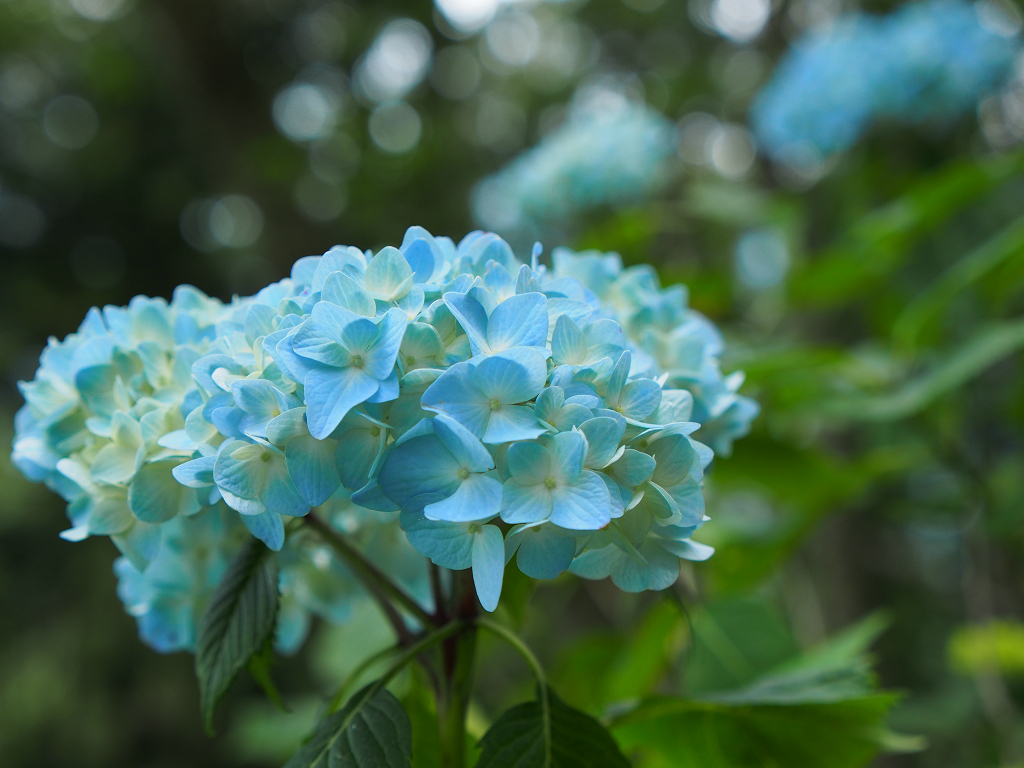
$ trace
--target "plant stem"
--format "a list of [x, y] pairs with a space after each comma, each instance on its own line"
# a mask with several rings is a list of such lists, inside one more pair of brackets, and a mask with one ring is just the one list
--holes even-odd
[[441, 764], [444, 768], [466, 768], [466, 720], [471, 693], [476, 652], [477, 634], [476, 627], [471, 625], [450, 641], [454, 647], [454, 661], [445, 691], [443, 708], [439, 713]]
[[311, 512], [305, 518], [306, 524], [318, 532], [336, 552], [343, 557], [349, 566], [354, 570], [381, 605], [382, 610], [395, 627], [400, 640], [406, 643], [410, 637], [408, 630], [395, 612], [393, 602], [415, 617], [425, 627], [437, 626], [435, 620], [407, 593], [328, 524]]
[[466, 768], [466, 719], [472, 690], [476, 653], [477, 633], [474, 621], [478, 612], [475, 590], [469, 570], [453, 573], [451, 614], [467, 623], [466, 629], [457, 636], [452, 638], [442, 647], [444, 679], [443, 688], [438, 700], [438, 713], [442, 768]]
[[542, 723], [544, 730], [545, 756], [544, 766], [551, 765], [551, 731], [550, 696], [545, 673], [540, 662], [523, 640], [510, 630], [488, 618], [479, 618], [476, 622], [477, 626], [487, 629], [504, 640], [523, 657], [530, 668], [536, 679], [538, 688], [538, 700], [541, 707]]
[[326, 710], [327, 716], [337, 710], [345, 700], [345, 695], [355, 682], [368, 670], [376, 664], [402, 650], [402, 645], [395, 645], [384, 649], [363, 660], [347, 675], [328, 704]]

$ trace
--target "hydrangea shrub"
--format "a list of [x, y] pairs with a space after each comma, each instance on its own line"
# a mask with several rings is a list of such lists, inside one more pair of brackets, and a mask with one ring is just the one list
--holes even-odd
[[506, 166], [477, 185], [471, 198], [476, 223], [519, 241], [550, 234], [582, 214], [606, 207], [618, 208], [641, 201], [664, 186], [672, 175], [671, 158], [675, 150], [675, 129], [665, 117], [645, 105], [625, 101], [616, 108], [571, 110], [565, 122], [546, 135], [538, 145], [522, 153]]
[[948, 121], [972, 109], [981, 97], [1000, 85], [1010, 75], [1020, 44], [1019, 36], [1010, 36], [985, 19], [985, 14], [1005, 13], [994, 4], [984, 7], [959, 0], [931, 0], [908, 3], [885, 17], [852, 12], [799, 40], [781, 61], [771, 80], [757, 96], [750, 114], [759, 144], [770, 156], [786, 162], [806, 160], [808, 152], [823, 156], [849, 148], [876, 120], [887, 119], [907, 123]]
[[716, 453], [726, 454], [757, 413], [756, 403], [736, 393], [742, 376], [721, 374], [722, 337], [708, 320], [688, 307], [683, 287], [661, 288], [651, 267], [624, 267], [616, 254], [554, 250], [550, 267], [541, 265], [539, 245], [526, 264], [496, 235], [474, 231], [458, 244], [414, 226], [400, 245], [373, 252], [342, 246], [296, 262], [289, 278], [226, 304], [185, 285], [169, 301], [137, 297], [126, 306], [91, 310], [79, 330], [62, 341], [50, 339], [34, 381], [20, 384], [26, 403], [17, 416], [13, 461], [29, 479], [44, 482], [68, 501], [68, 541], [108, 535], [124, 556], [115, 564], [121, 598], [147, 644], [161, 651], [195, 648], [203, 612], [243, 543], [255, 536], [273, 553], [280, 595], [275, 641], [281, 651], [299, 647], [312, 614], [340, 623], [364, 593], [356, 579], [369, 573], [391, 580], [421, 624], [441, 610], [428, 579], [428, 561], [451, 571], [468, 570], [483, 610], [496, 609], [507, 562], [534, 579], [552, 579], [567, 571], [633, 591], [665, 589], [677, 580], [681, 560], [704, 560], [713, 550], [690, 539], [706, 520], [701, 479]]

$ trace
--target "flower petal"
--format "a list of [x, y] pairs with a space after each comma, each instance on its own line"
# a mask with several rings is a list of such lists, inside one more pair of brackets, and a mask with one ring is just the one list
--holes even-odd
[[502, 485], [498, 480], [481, 474], [472, 474], [462, 481], [455, 493], [443, 500], [424, 506], [424, 513], [429, 519], [456, 522], [467, 522], [497, 515], [500, 508], [502, 495]]
[[493, 612], [498, 604], [501, 592], [505, 562], [503, 537], [500, 529], [491, 525], [484, 525], [473, 537], [471, 558], [473, 578], [480, 602], [486, 611]]

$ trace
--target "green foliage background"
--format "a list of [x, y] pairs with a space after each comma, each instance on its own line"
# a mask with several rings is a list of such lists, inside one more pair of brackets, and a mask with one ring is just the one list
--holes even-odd
[[[878, 127], [812, 189], [787, 188], [760, 160], [742, 181], [692, 166], [658, 199], [630, 210], [597, 212], [567, 229], [567, 245], [620, 251], [628, 263], [654, 262], [666, 283], [686, 282], [694, 305], [721, 325], [729, 338], [727, 370], [742, 369], [764, 412], [730, 458], [717, 461], [707, 485], [711, 522], [697, 537], [719, 549], [711, 561], [686, 569], [672, 600], [564, 577], [535, 591], [511, 568], [498, 617], [521, 630], [549, 668], [551, 683], [566, 703], [610, 720], [623, 749], [649, 766], [854, 766], [869, 761], [880, 743], [897, 750], [877, 759], [884, 766], [1009, 768], [1024, 764], [1022, 591], [1024, 498], [1024, 319], [1024, 157], [987, 148], [970, 116], [941, 132]], [[550, 106], [566, 102], [578, 80], [484, 70], [480, 90], [516, 102], [527, 117], [527, 133], [496, 151], [466, 137], [474, 102], [445, 100], [426, 82], [409, 97], [424, 119], [424, 136], [415, 151], [394, 157], [375, 149], [366, 132], [366, 108], [348, 99], [342, 126], [360, 151], [346, 171], [347, 207], [336, 221], [312, 222], [293, 205], [292, 187], [307, 170], [306, 151], [274, 130], [270, 102], [303, 63], [294, 38], [294, 20], [317, 6], [294, 0], [156, 0], [137, 4], [110, 24], [87, 22], [61, 2], [6, 0], [0, 4], [0, 68], [28, 58], [42, 66], [53, 93], [81, 93], [97, 108], [101, 127], [94, 141], [74, 153], [46, 143], [38, 109], [0, 113], [0, 191], [31, 195], [49, 223], [31, 248], [0, 248], [0, 430], [9, 437], [19, 378], [31, 378], [43, 340], [73, 331], [91, 305], [124, 304], [135, 293], [166, 296], [183, 281], [225, 298], [280, 278], [295, 259], [341, 242], [369, 248], [397, 242], [411, 223], [457, 238], [472, 228], [467, 198], [473, 183], [537, 140]], [[73, 545], [56, 538], [66, 523], [59, 498], [23, 480], [3, 456], [0, 465], [0, 763], [6, 766], [257, 766], [282, 764], [312, 724], [318, 705], [360, 660], [387, 642], [388, 629], [369, 608], [342, 628], [317, 627], [304, 654], [277, 662], [275, 676], [292, 714], [277, 713], [251, 681], [231, 689], [213, 741], [204, 735], [190, 656], [159, 656], [141, 645], [115, 594], [114, 548], [102, 538]], [[590, 70], [631, 73], [651, 104], [673, 119], [698, 109], [741, 123], [752, 92], [786, 45], [788, 4], [782, 3], [756, 46], [762, 67], [753, 84], [729, 80], [733, 44], [696, 28], [685, 4], [669, 0], [649, 14], [612, 0], [536, 5], [539, 18], [577, 20], [600, 46]], [[178, 218], [190, 200], [239, 192], [256, 199], [266, 220], [263, 234], [251, 247], [200, 253], [182, 239]], [[482, 646], [470, 730], [478, 737], [504, 709], [531, 696], [529, 671], [507, 649], [488, 638]], [[411, 16], [431, 29], [437, 47], [479, 43], [447, 41], [429, 3], [382, 0], [338, 7], [346, 39], [334, 62], [347, 72], [387, 19]], [[743, 232], [766, 227], [782, 233], [794, 262], [785, 285], [755, 294], [735, 283], [732, 251]], [[413, 754], [428, 755], [430, 706], [421, 679], [407, 674], [396, 688], [413, 720]], [[669, 692], [697, 697], [684, 703], [653, 699], [632, 715], [608, 705]], [[863, 655], [871, 647], [882, 686], [901, 695], [878, 694]], [[106, 261], [90, 261], [82, 240], [99, 236]]]

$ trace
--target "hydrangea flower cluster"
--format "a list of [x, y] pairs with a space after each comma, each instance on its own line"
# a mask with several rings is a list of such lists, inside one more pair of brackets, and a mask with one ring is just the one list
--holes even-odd
[[569, 220], [581, 213], [604, 206], [620, 207], [641, 199], [660, 187], [668, 176], [667, 161], [674, 152], [674, 133], [672, 125], [661, 115], [642, 105], [626, 102], [617, 109], [573, 112], [564, 124], [550, 133], [535, 147], [523, 153], [502, 170], [480, 182], [473, 194], [473, 209], [476, 220], [483, 226], [520, 241], [551, 233], [554, 223]]
[[286, 650], [301, 644], [310, 613], [342, 622], [359, 589], [313, 530], [293, 522], [314, 510], [428, 607], [425, 557], [446, 569], [470, 569], [484, 609], [495, 609], [510, 559], [531, 578], [551, 579], [568, 570], [587, 578], [609, 578], [625, 590], [663, 589], [677, 580], [680, 559], [701, 560], [713, 551], [689, 538], [705, 522], [702, 477], [716, 450], [724, 454], [758, 411], [754, 402], [735, 394], [741, 379], [720, 374], [721, 337], [710, 322], [687, 307], [683, 288], [661, 289], [651, 268], [623, 269], [616, 254], [554, 252], [551, 270], [539, 264], [540, 246], [524, 264], [497, 235], [474, 231], [458, 244], [414, 226], [400, 245], [373, 252], [343, 246], [296, 262], [290, 277], [227, 306], [189, 287], [178, 288], [171, 303], [138, 297], [126, 307], [92, 311], [77, 333], [46, 347], [35, 380], [21, 385], [27, 403], [18, 415], [13, 461], [29, 478], [44, 482], [68, 500], [69, 540], [108, 534], [125, 555], [116, 565], [122, 598], [148, 643], [163, 650], [191, 647], [200, 610], [248, 531], [278, 553], [283, 601], [276, 642]]
[[849, 148], [878, 118], [913, 123], [952, 119], [973, 108], [981, 96], [997, 87], [1010, 73], [1019, 42], [981, 18], [979, 7], [959, 0], [934, 0], [910, 3], [884, 18], [855, 13], [841, 18], [823, 31], [814, 32], [797, 43], [780, 63], [772, 79], [757, 96], [751, 110], [752, 123], [760, 146], [776, 159], [786, 162], [804, 159], [809, 152], [822, 156]]

